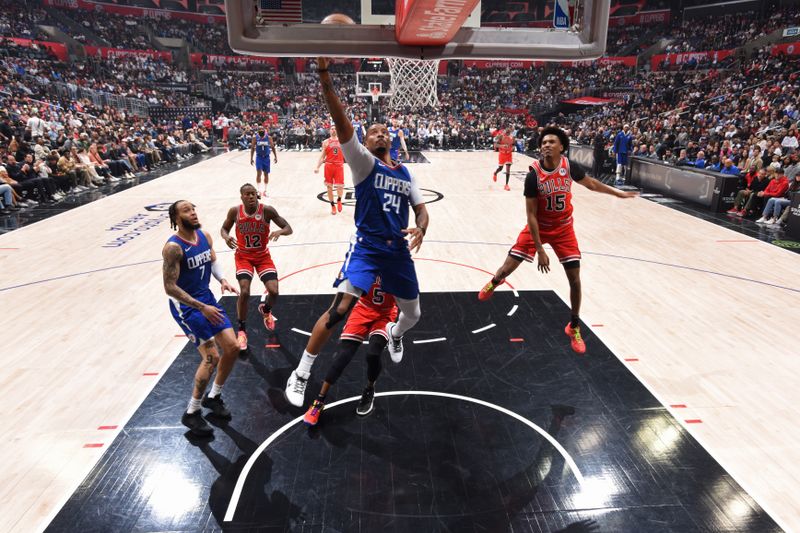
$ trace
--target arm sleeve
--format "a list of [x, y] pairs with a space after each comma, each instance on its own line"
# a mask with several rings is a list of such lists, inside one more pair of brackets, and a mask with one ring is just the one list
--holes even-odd
[[360, 143], [355, 135], [351, 139], [346, 142], [341, 144], [343, 153], [352, 173], [354, 186], [362, 182], [372, 170], [375, 164], [375, 156], [371, 153]]
[[568, 159], [570, 174], [571, 179], [578, 182], [585, 178], [586, 174], [583, 168], [579, 165], [571, 160]]
[[538, 180], [536, 172], [532, 170], [530, 170], [525, 179], [524, 186], [524, 196], [530, 198], [534, 198], [538, 196]]
[[418, 186], [415, 178], [409, 174], [411, 181], [411, 188], [409, 196], [409, 199], [412, 206], [416, 206], [424, 203], [421, 192]]

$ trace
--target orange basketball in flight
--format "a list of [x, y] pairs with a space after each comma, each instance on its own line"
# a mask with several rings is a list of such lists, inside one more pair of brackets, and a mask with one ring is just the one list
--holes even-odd
[[332, 13], [324, 18], [320, 23], [325, 24], [353, 25], [356, 23], [352, 18], [345, 14], [339, 13]]

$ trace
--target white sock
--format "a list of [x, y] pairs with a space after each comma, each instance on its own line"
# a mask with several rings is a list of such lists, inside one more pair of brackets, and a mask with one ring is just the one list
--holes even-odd
[[208, 395], [209, 398], [215, 398], [220, 395], [223, 385], [218, 385], [215, 381], [212, 386], [212, 388]]
[[301, 360], [296, 370], [297, 375], [302, 378], [307, 379], [310, 375], [311, 370], [317, 355], [311, 354], [304, 350]]
[[200, 399], [196, 399], [192, 397], [189, 402], [187, 408], [187, 412], [188, 414], [192, 414], [200, 410], [201, 406], [201, 401]]

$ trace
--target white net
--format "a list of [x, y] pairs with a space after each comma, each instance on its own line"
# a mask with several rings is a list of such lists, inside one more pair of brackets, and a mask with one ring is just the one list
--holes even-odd
[[389, 65], [391, 77], [391, 95], [389, 104], [390, 108], [422, 108], [428, 106], [438, 106], [437, 85], [437, 78], [439, 66], [439, 60], [423, 60], [391, 57], [387, 59]]

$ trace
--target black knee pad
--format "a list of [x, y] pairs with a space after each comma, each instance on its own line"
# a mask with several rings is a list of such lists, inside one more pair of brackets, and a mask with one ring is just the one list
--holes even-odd
[[343, 293], [338, 293], [332, 305], [328, 311], [329, 318], [325, 325], [326, 329], [331, 329], [342, 320], [344, 319], [357, 302], [358, 298], [353, 297], [347, 309], [343, 314], [338, 312], [338, 308], [343, 298]]
[[576, 269], [580, 267], [580, 261], [578, 260], [572, 260], [574, 261], [569, 261], [565, 263], [563, 263], [563, 266], [565, 270], [571, 270]]

